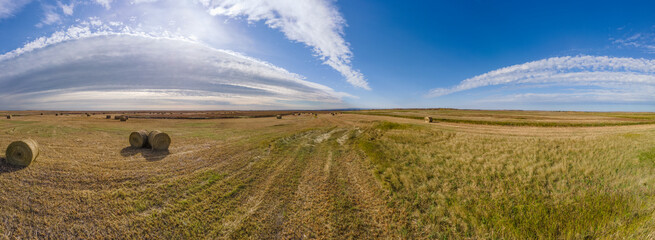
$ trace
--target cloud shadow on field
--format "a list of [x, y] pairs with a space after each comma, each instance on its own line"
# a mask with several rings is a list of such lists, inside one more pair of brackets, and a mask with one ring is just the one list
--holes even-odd
[[158, 161], [163, 159], [167, 157], [170, 153], [171, 152], [167, 150], [161, 151], [154, 150], [147, 148], [137, 148], [130, 146], [123, 148], [120, 152], [121, 156], [126, 157], [127, 157], [133, 156], [139, 154], [143, 157], [148, 161]]
[[8, 173], [12, 172], [19, 171], [26, 168], [27, 167], [16, 166], [10, 165], [12, 164], [7, 163], [5, 158], [0, 158], [0, 174]]

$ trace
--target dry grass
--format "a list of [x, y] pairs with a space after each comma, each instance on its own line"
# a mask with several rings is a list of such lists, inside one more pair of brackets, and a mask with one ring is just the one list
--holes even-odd
[[467, 110], [439, 109], [434, 110], [404, 109], [353, 111], [345, 113], [356, 114], [384, 116], [389, 116], [412, 119], [422, 119], [426, 115], [433, 118], [434, 121], [456, 123], [486, 125], [509, 126], [559, 127], [587, 127], [610, 126], [627, 126], [632, 125], [655, 124], [655, 113], [632, 113], [610, 112], [560, 112], [538, 111], [501, 111]]
[[374, 174], [390, 193], [392, 206], [404, 212], [403, 233], [409, 238], [442, 238], [446, 237], [465, 238], [547, 239], [560, 238], [572, 239], [583, 238], [652, 238], [655, 193], [653, 189], [655, 168], [649, 155], [655, 142], [653, 130], [603, 134], [604, 129], [597, 129], [597, 133], [572, 136], [514, 136], [501, 133], [483, 134], [445, 130], [440, 127], [380, 122], [374, 128], [369, 128], [359, 140], [359, 144], [375, 167]]
[[[597, 127], [518, 127], [440, 122], [427, 124], [420, 120], [380, 116], [346, 114], [339, 117], [287, 116], [279, 120], [268, 118], [198, 120], [168, 119], [131, 119], [127, 122], [110, 121], [98, 114], [87, 118], [76, 115], [35, 115], [14, 113], [14, 120], [0, 120], [0, 146], [5, 146], [17, 138], [32, 138], [40, 143], [41, 155], [30, 167], [22, 169], [0, 164], [0, 236], [11, 238], [329, 238], [337, 239], [424, 238], [521, 239], [561, 238], [653, 239], [655, 226], [655, 125]], [[175, 139], [167, 153], [129, 147], [128, 136], [134, 129], [161, 129]], [[644, 114], [621, 113], [620, 119], [644, 119]], [[552, 118], [571, 118], [567, 113], [553, 114]], [[598, 114], [603, 119], [612, 113]], [[421, 116], [432, 115], [415, 110]]]

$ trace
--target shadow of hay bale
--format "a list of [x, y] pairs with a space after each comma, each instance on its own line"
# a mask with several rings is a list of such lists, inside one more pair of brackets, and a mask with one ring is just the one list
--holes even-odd
[[123, 148], [120, 152], [121, 156], [126, 157], [134, 156], [135, 155], [140, 153], [140, 152], [145, 149], [140, 148], [136, 148], [131, 146], [130, 146]]
[[163, 151], [152, 150], [146, 149], [146, 151], [144, 151], [143, 150], [142, 155], [146, 160], [151, 161], [157, 161], [161, 160], [165, 158], [170, 154], [169, 150], [161, 150]]
[[143, 157], [148, 161], [158, 161], [163, 159], [170, 155], [170, 151], [167, 150], [161, 151], [152, 150], [148, 148], [137, 148], [130, 146], [123, 148], [120, 152], [121, 156], [126, 157], [134, 156], [135, 155], [139, 154]]
[[12, 172], [19, 171], [26, 168], [26, 167], [19, 166], [15, 166], [8, 163], [7, 163], [5, 158], [0, 158], [0, 174], [8, 173]]

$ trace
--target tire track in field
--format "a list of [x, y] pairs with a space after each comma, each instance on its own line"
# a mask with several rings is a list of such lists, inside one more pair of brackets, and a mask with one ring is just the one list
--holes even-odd
[[[319, 136], [322, 140], [318, 141], [302, 177], [289, 208], [290, 213], [281, 237], [285, 239], [303, 239], [307, 238], [332, 239], [375, 239], [396, 235], [391, 229], [391, 211], [387, 208], [386, 203], [376, 191], [382, 189], [376, 183], [369, 171], [362, 167], [350, 145], [344, 145], [346, 142], [344, 136], [349, 136], [354, 130], [335, 129]], [[334, 135], [330, 138], [325, 138], [325, 134]]]
[[[245, 179], [237, 189], [241, 189], [234, 198], [230, 199], [210, 197], [202, 202], [215, 202], [219, 205], [219, 209], [214, 209], [206, 207], [198, 212], [217, 212], [220, 217], [213, 222], [206, 222], [208, 236], [227, 238], [236, 233], [242, 225], [242, 221], [247, 221], [248, 217], [256, 213], [260, 210], [263, 202], [266, 207], [267, 193], [276, 187], [274, 180], [280, 177], [292, 164], [292, 160], [287, 158], [270, 155], [270, 148], [265, 151], [268, 155], [259, 160], [251, 161], [243, 169], [239, 169], [237, 173], [231, 175], [233, 179]], [[221, 195], [225, 193], [227, 189], [215, 189], [213, 195]], [[306, 138], [307, 133], [301, 133], [293, 136], [298, 136], [298, 138]], [[212, 206], [217, 204], [199, 204], [203, 206]], [[222, 202], [229, 202], [226, 206]]]
[[336, 129], [327, 133], [322, 134], [317, 137], [321, 141], [314, 140], [315, 143], [324, 143], [316, 145], [316, 150], [312, 153], [312, 157], [308, 159], [308, 165], [305, 169], [302, 174], [300, 183], [294, 194], [294, 196], [289, 208], [291, 212], [282, 232], [282, 238], [287, 239], [326, 238], [330, 238], [334, 239], [339, 237], [334, 235], [334, 231], [329, 193], [330, 185], [330, 166], [333, 156], [333, 152], [326, 148], [324, 141], [328, 140], [330, 135], [337, 130]]
[[[335, 202], [336, 211], [343, 207], [347, 210], [344, 219], [339, 219], [337, 223], [345, 223], [344, 225], [348, 231], [340, 233], [341, 238], [370, 239], [377, 239], [384, 238], [391, 239], [395, 238], [399, 239], [398, 233], [393, 227], [393, 212], [387, 205], [384, 192], [382, 188], [375, 179], [370, 170], [365, 167], [366, 162], [362, 160], [355, 147], [348, 143], [348, 138], [354, 135], [362, 134], [358, 127], [354, 127], [335, 140], [337, 144], [332, 145], [335, 152], [339, 152], [340, 157], [334, 161], [333, 165], [335, 182], [342, 183], [339, 188], [332, 189], [332, 191], [340, 191], [347, 194], [335, 195], [336, 199], [342, 203]], [[352, 220], [347, 218], [352, 216]]]
[[270, 157], [274, 159], [273, 164], [264, 167], [271, 171], [265, 171], [258, 173], [252, 173], [257, 175], [258, 183], [251, 185], [248, 192], [249, 197], [243, 200], [241, 204], [225, 216], [224, 220], [214, 224], [215, 230], [209, 235], [218, 236], [225, 238], [242, 238], [246, 236], [253, 237], [275, 234], [281, 226], [279, 219], [279, 213], [284, 212], [286, 203], [284, 195], [284, 192], [294, 188], [293, 183], [289, 184], [288, 180], [293, 180], [294, 172], [298, 172], [303, 167], [302, 158], [290, 158], [287, 156], [296, 156], [306, 148], [301, 142], [308, 141], [312, 132], [305, 132], [298, 135], [292, 141], [280, 140], [285, 144], [293, 146], [290, 152], [279, 153], [279, 156], [273, 153]]
[[374, 239], [385, 238], [401, 238], [397, 235], [398, 231], [393, 226], [393, 210], [388, 207], [386, 202], [382, 195], [382, 188], [373, 177], [370, 171], [362, 166], [360, 161], [357, 159], [357, 155], [353, 154], [348, 156], [346, 161], [342, 161], [344, 170], [349, 179], [349, 186], [353, 193], [355, 203], [361, 211], [361, 216], [370, 220], [369, 237]]

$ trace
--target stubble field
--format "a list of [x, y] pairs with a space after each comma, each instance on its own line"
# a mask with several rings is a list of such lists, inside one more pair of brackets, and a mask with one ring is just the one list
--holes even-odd
[[[126, 122], [106, 118], [101, 114], [88, 116], [77, 114], [57, 116], [53, 113], [15, 112], [12, 120], [0, 119], [0, 150], [12, 141], [30, 137], [40, 143], [41, 156], [27, 168], [14, 168], [0, 161], [0, 238], [202, 238], [237, 239], [241, 238], [402, 239], [655, 239], [655, 122], [655, 113], [601, 113], [439, 110], [385, 110], [345, 112], [334, 116], [327, 113], [295, 115], [285, 115], [279, 120], [265, 114], [219, 119], [184, 119], [184, 114], [201, 118], [203, 113], [174, 113], [175, 119], [153, 119], [146, 116], [162, 113], [138, 113], [143, 118], [131, 118]], [[139, 129], [161, 130], [170, 134], [173, 141], [168, 152], [129, 148], [128, 134]], [[427, 124], [421, 119], [430, 115], [437, 121]]]

